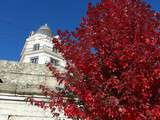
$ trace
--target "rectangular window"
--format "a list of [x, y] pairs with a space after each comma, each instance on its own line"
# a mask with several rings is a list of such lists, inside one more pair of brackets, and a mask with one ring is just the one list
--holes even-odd
[[52, 51], [56, 53], [57, 53], [57, 49], [53, 47]]
[[33, 49], [34, 51], [39, 50], [40, 46], [40, 44], [35, 44], [33, 47]]
[[51, 58], [50, 57], [50, 62], [56, 66], [58, 66], [59, 61], [55, 59]]
[[30, 59], [30, 62], [33, 63], [38, 64], [38, 57], [34, 57]]

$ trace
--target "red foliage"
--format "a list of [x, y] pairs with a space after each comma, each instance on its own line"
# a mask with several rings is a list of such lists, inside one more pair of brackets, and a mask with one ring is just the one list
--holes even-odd
[[[66, 68], [67, 72], [61, 74], [50, 65], [48, 65], [57, 79], [65, 85], [64, 89], [53, 95], [47, 91], [47, 96], [51, 96], [51, 101], [54, 102], [53, 106], [58, 106], [64, 109], [66, 115], [72, 118], [90, 120], [109, 120], [113, 119], [120, 120], [156, 120], [160, 119], [160, 28], [160, 15], [150, 9], [148, 5], [141, 0], [103, 0], [95, 6], [89, 5], [87, 15], [82, 21], [80, 27], [73, 32], [59, 32], [61, 42], [54, 40], [53, 42], [62, 54], [67, 63]], [[56, 99], [52, 97], [56, 95]]]

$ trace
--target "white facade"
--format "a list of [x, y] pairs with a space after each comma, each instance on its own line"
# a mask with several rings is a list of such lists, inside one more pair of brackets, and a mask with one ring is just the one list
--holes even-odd
[[8, 61], [4, 61], [0, 60], [0, 81], [1, 79], [0, 86], [0, 120], [72, 120], [70, 119], [69, 119], [65, 116], [63, 111], [60, 112], [60, 116], [56, 117], [53, 117], [49, 108], [45, 110], [41, 108], [26, 102], [26, 98], [30, 96], [37, 100], [49, 101], [50, 100], [41, 94], [41, 90], [39, 88], [40, 85], [44, 85], [49, 88], [49, 89], [54, 90], [59, 86], [56, 79], [52, 76], [52, 72], [45, 65], [25, 63], [14, 62]]
[[22, 50], [20, 62], [29, 63], [45, 64], [49, 62], [51, 62], [57, 66], [64, 66], [65, 64], [63, 59], [61, 55], [57, 51], [54, 47], [53, 43], [52, 42], [53, 38], [58, 38], [58, 36], [53, 36], [53, 35], [49, 27], [48, 27], [46, 23], [45, 25], [41, 26], [36, 32], [32, 32], [31, 34], [26, 40], [23, 50]]
[[[63, 111], [61, 112], [60, 116], [57, 117], [53, 117], [50, 110], [48, 109], [45, 110], [41, 108], [30, 104], [31, 103], [26, 103], [26, 101], [25, 100], [27, 96], [21, 95], [8, 94], [0, 93], [0, 120], [69, 120], [69, 119], [65, 117]], [[40, 96], [36, 97], [40, 100], [44, 100], [42, 96]]]
[[[25, 99], [29, 96], [31, 96], [39, 100], [45, 100], [47, 101], [50, 100], [41, 95], [41, 90], [39, 89], [39, 85], [44, 85], [51, 89], [51, 90], [55, 90], [56, 86], [60, 87], [57, 82], [55, 78], [53, 77], [52, 73], [44, 64], [51, 62], [61, 71], [64, 71], [65, 62], [61, 55], [54, 48], [54, 46], [52, 42], [53, 38], [58, 38], [58, 36], [53, 36], [53, 35], [50, 29], [47, 25], [42, 25], [36, 32], [32, 32], [32, 33], [26, 40], [25, 44], [21, 53], [21, 57], [20, 62], [16, 62], [0, 61], [0, 81], [1, 79], [0, 86], [0, 120], [70, 120], [65, 116], [63, 111], [60, 112], [60, 116], [56, 117], [53, 117], [49, 109], [45, 110], [38, 107], [30, 104], [31, 103], [26, 103]], [[34, 64], [29, 64], [31, 63], [36, 63]]]

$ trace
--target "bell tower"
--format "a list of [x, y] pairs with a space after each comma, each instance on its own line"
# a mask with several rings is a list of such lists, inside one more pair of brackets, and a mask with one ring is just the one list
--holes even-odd
[[22, 51], [21, 54], [20, 62], [27, 63], [41, 64], [45, 64], [49, 62], [53, 63], [56, 66], [64, 66], [64, 61], [62, 57], [54, 47], [54, 44], [52, 42], [53, 38], [58, 38], [58, 36], [54, 36], [51, 30], [46, 23], [45, 25], [43, 25], [36, 31], [32, 31], [30, 35], [26, 40]]

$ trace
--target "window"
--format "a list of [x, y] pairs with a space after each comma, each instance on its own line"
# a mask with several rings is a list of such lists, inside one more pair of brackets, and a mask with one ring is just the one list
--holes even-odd
[[39, 64], [38, 63], [38, 57], [34, 57], [30, 59], [31, 63]]
[[0, 79], [0, 83], [3, 83], [2, 79]]
[[56, 53], [57, 53], [57, 49], [53, 47], [52, 51]]
[[34, 51], [39, 50], [40, 46], [40, 44], [35, 44], [33, 47], [33, 49]]
[[58, 63], [59, 61], [55, 59], [51, 58], [50, 57], [50, 62], [56, 66], [58, 66]]

